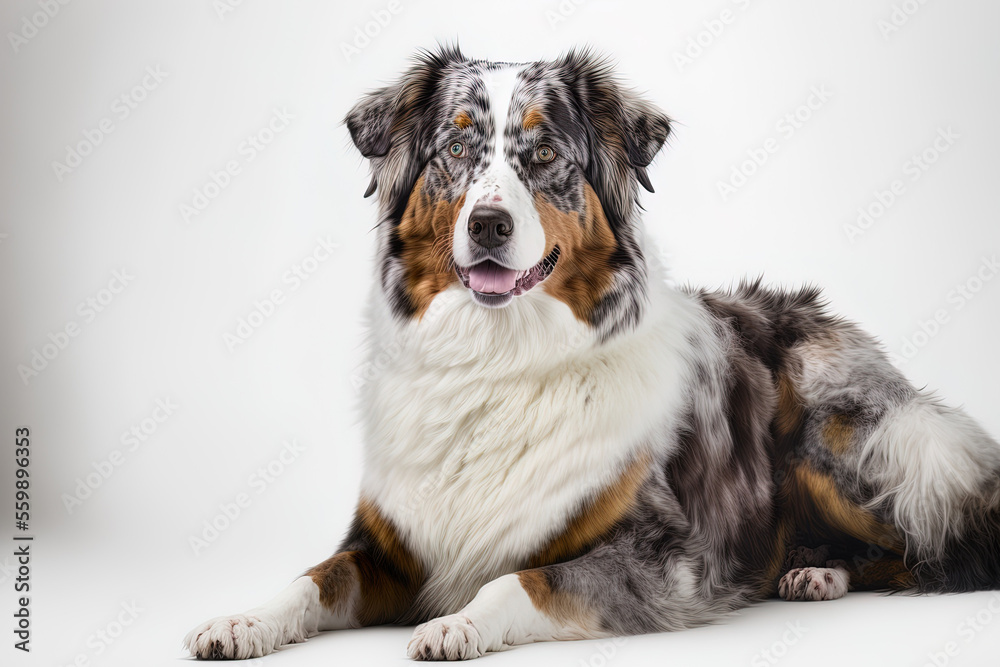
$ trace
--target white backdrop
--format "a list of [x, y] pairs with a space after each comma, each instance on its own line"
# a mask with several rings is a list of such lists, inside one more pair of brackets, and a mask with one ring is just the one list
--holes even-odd
[[[718, 287], [760, 272], [773, 284], [821, 284], [835, 309], [878, 334], [914, 383], [935, 388], [1000, 435], [995, 344], [1000, 310], [998, 193], [1000, 5], [986, 0], [927, 2], [905, 0], [648, 2], [365, 0], [349, 3], [188, 0], [175, 2], [10, 0], [2, 5], [0, 161], [0, 352], [3, 530], [0, 565], [4, 665], [175, 665], [184, 632], [205, 618], [254, 606], [332, 551], [346, 528], [357, 495], [361, 445], [353, 411], [362, 307], [372, 273], [374, 207], [362, 197], [368, 175], [339, 121], [360, 93], [393, 78], [416, 48], [456, 39], [469, 56], [508, 60], [546, 59], [584, 42], [614, 55], [624, 76], [677, 119], [676, 134], [649, 174], [658, 192], [645, 198], [647, 228], [669, 258], [677, 281]], [[984, 594], [930, 598], [857, 595], [823, 604], [766, 603], [745, 611], [722, 625], [671, 635], [528, 647], [487, 659], [494, 663], [551, 665], [994, 664], [1000, 651], [1000, 597]], [[13, 650], [13, 447], [15, 426], [32, 431], [32, 653]], [[265, 665], [401, 663], [409, 629], [372, 629], [321, 637], [265, 659]]]

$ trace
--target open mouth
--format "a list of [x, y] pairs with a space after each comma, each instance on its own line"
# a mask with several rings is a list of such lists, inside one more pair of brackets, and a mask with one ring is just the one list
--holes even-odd
[[533, 267], [526, 270], [515, 270], [507, 268], [491, 260], [486, 260], [469, 267], [456, 267], [456, 271], [464, 286], [472, 292], [474, 298], [479, 304], [489, 307], [500, 307], [506, 305], [516, 296], [522, 295], [540, 283], [551, 274], [559, 258], [560, 250], [557, 245], [549, 254]]

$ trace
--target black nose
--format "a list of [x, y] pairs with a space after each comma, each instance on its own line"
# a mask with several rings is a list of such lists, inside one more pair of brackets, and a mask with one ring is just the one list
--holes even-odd
[[468, 226], [469, 236], [474, 242], [486, 248], [494, 248], [506, 243], [513, 231], [513, 220], [507, 211], [501, 208], [493, 206], [477, 205], [471, 211]]

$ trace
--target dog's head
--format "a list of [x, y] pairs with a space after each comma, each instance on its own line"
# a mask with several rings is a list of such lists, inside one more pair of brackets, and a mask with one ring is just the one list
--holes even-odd
[[597, 329], [602, 337], [639, 321], [646, 298], [646, 267], [640, 246], [636, 214], [638, 184], [653, 191], [645, 170], [671, 131], [667, 115], [618, 84], [608, 63], [589, 52], [572, 52], [555, 61], [515, 64], [468, 60], [455, 48], [422, 54], [397, 83], [366, 95], [350, 112], [345, 120], [356, 147], [371, 161], [372, 179], [367, 196], [378, 190], [381, 210], [380, 278], [394, 313], [400, 317], [420, 317], [438, 293], [460, 284], [477, 305], [488, 308], [505, 307], [519, 299], [555, 298], [565, 303], [576, 317]]

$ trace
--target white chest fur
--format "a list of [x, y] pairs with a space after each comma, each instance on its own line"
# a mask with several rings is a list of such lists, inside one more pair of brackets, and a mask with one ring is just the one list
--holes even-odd
[[487, 581], [516, 568], [553, 538], [586, 498], [616, 479], [626, 464], [641, 451], [670, 446], [662, 432], [676, 421], [690, 367], [692, 335], [705, 325], [701, 313], [682, 296], [666, 291], [671, 317], [650, 317], [640, 330], [596, 346], [586, 326], [576, 321], [566, 306], [546, 296], [520, 300], [501, 311], [477, 307], [460, 287], [441, 294], [421, 322], [399, 327], [375, 312], [372, 335], [393, 336], [374, 343], [373, 355], [385, 350], [377, 377], [363, 389], [367, 450], [362, 491], [394, 524], [429, 575], [422, 602], [443, 614], [457, 610]]

